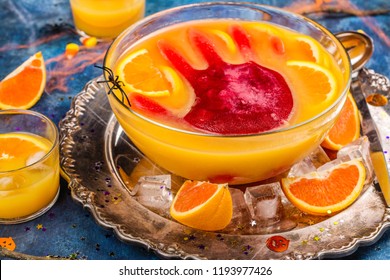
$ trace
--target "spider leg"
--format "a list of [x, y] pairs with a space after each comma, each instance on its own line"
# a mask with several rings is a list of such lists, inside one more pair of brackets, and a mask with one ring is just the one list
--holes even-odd
[[125, 86], [124, 82], [120, 81], [118, 75], [115, 76], [113, 71], [109, 68], [104, 66], [100, 66], [95, 64], [94, 66], [101, 69], [107, 73], [108, 73], [108, 80], [97, 81], [99, 82], [97, 83], [103, 83], [105, 82], [109, 86], [108, 84], [111, 83], [112, 85], [109, 89], [107, 93], [107, 95], [111, 94], [114, 90], [118, 90], [121, 92], [122, 98], [122, 103], [125, 104], [125, 98], [129, 106], [131, 106], [130, 101], [127, 95], [123, 89], [122, 90], [122, 86]]
[[112, 71], [113, 70], [107, 67], [103, 67], [104, 71], [105, 71], [109, 74], [110, 80], [114, 80], [114, 72]]
[[122, 88], [119, 88], [120, 91], [122, 95], [122, 103], [124, 103], [124, 99], [125, 97], [128, 104], [130, 108], [131, 106], [131, 104], [129, 99], [127, 95]]
[[117, 81], [117, 83], [119, 87], [124, 86], [125, 86], [124, 82], [122, 81]]
[[111, 68], [105, 66], [101, 66], [94, 64], [94, 66], [98, 68], [103, 70], [104, 71], [108, 73], [109, 79], [110, 80], [114, 80], [114, 74], [112, 70], [113, 69], [109, 69]]
[[111, 94], [113, 92], [114, 88], [115, 87], [110, 87], [108, 93], [107, 91], [107, 95]]

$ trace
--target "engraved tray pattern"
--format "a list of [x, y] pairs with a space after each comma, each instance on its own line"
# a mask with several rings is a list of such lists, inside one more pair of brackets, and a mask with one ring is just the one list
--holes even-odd
[[[163, 258], [196, 259], [316, 259], [341, 257], [352, 253], [360, 246], [374, 243], [390, 225], [390, 208], [386, 208], [381, 193], [376, 191], [374, 185], [367, 185], [365, 191], [354, 204], [342, 212], [330, 218], [317, 218], [293, 210], [289, 212], [298, 224], [297, 228], [284, 232], [266, 234], [242, 234], [238, 231], [223, 232], [208, 232], [191, 229], [146, 208], [135, 200], [122, 183], [114, 161], [116, 154], [125, 154], [132, 158], [147, 160], [132, 144], [125, 135], [112, 113], [102, 84], [97, 82], [102, 76], [90, 81], [74, 99], [70, 109], [60, 124], [61, 141], [60, 145], [62, 174], [67, 178], [73, 199], [81, 204], [91, 212], [97, 224], [108, 229], [112, 229], [121, 241], [144, 246]], [[281, 253], [270, 251], [266, 245], [266, 240], [274, 235], [281, 235], [290, 241], [288, 249]], [[365, 75], [377, 75], [366, 71]], [[165, 173], [157, 168], [157, 174]]]

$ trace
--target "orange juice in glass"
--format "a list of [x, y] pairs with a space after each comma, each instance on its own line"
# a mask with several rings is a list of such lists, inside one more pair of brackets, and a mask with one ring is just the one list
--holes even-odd
[[0, 112], [0, 223], [9, 224], [24, 222], [35, 218], [49, 210], [56, 200], [59, 193], [59, 157], [58, 134], [56, 126], [46, 117], [38, 113], [32, 111], [18, 110], [4, 110]]
[[[318, 147], [326, 133], [334, 122], [345, 100], [350, 80], [350, 66], [348, 57], [343, 47], [331, 33], [321, 26], [302, 17], [275, 8], [247, 3], [207, 3], [179, 7], [148, 18], [117, 38], [106, 55], [105, 65], [114, 72], [105, 71], [107, 81], [113, 74], [119, 78], [121, 90], [113, 89], [108, 96], [113, 112], [126, 133], [136, 146], [149, 158], [168, 171], [189, 179], [204, 180], [242, 184], [263, 180], [281, 174]], [[150, 32], [156, 23], [154, 32], [140, 35], [144, 23]], [[106, 88], [110, 91], [110, 81]], [[171, 17], [176, 19], [168, 23]]]
[[70, 3], [74, 21], [75, 27], [81, 34], [104, 39], [111, 39], [115, 37], [129, 26], [143, 17], [145, 10], [145, 0], [70, 0]]

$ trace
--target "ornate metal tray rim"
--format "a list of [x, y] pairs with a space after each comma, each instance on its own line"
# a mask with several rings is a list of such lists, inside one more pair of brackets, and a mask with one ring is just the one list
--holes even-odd
[[[98, 207], [95, 200], [97, 193], [89, 188], [93, 182], [84, 181], [76, 169], [78, 159], [73, 157], [73, 153], [78, 141], [73, 137], [85, 128], [80, 124], [80, 120], [87, 112], [87, 107], [89, 103], [95, 99], [101, 85], [96, 82], [102, 77], [98, 77], [88, 82], [80, 93], [77, 94], [73, 100], [71, 107], [64, 118], [59, 124], [61, 137], [60, 142], [61, 168], [62, 175], [68, 182], [72, 198], [90, 211], [96, 223], [106, 229], [113, 230], [115, 234], [121, 241], [146, 247], [148, 250], [152, 250], [159, 256], [163, 258], [196, 259], [209, 259], [208, 254], [202, 251], [197, 252], [189, 252], [181, 247], [179, 242], [164, 244], [164, 240], [158, 240], [159, 242], [143, 236], [129, 232], [124, 224], [115, 222], [105, 208]], [[383, 216], [372, 231], [362, 236], [352, 237], [340, 246], [313, 251], [274, 255], [269, 259], [312, 259], [333, 258], [342, 257], [353, 253], [361, 246], [370, 245], [376, 242], [390, 226], [390, 209], [385, 207], [382, 201], [380, 208], [383, 210]], [[373, 196], [377, 199], [381, 200], [381, 194], [376, 193], [374, 186], [370, 185], [365, 194]], [[332, 220], [336, 220], [343, 212], [314, 226], [318, 229], [324, 223], [330, 224]], [[145, 209], [147, 213], [151, 217], [159, 219], [167, 219]], [[251, 239], [255, 236], [250, 235], [246, 236], [243, 235], [239, 237], [245, 239]], [[100, 117], [95, 111], [98, 122]], [[248, 258], [253, 258], [253, 256], [244, 256]], [[294, 231], [300, 231], [305, 229], [299, 229]], [[229, 234], [222, 235], [229, 237]], [[243, 256], [237, 256], [238, 259]], [[235, 259], [236, 255], [231, 258]], [[348, 209], [344, 211], [352, 211]]]

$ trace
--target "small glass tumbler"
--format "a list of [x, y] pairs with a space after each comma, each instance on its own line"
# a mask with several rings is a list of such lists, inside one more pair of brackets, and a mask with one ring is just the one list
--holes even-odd
[[28, 110], [0, 110], [0, 224], [15, 224], [25, 222], [33, 219], [41, 215], [50, 209], [58, 198], [60, 187], [59, 144], [59, 139], [58, 130], [55, 124], [47, 117], [39, 113]]
[[124, 30], [132, 24], [144, 17], [145, 9], [145, 0], [70, 0], [71, 9], [75, 26], [78, 33], [83, 36], [92, 36], [104, 40], [109, 40], [114, 38], [120, 34]]

